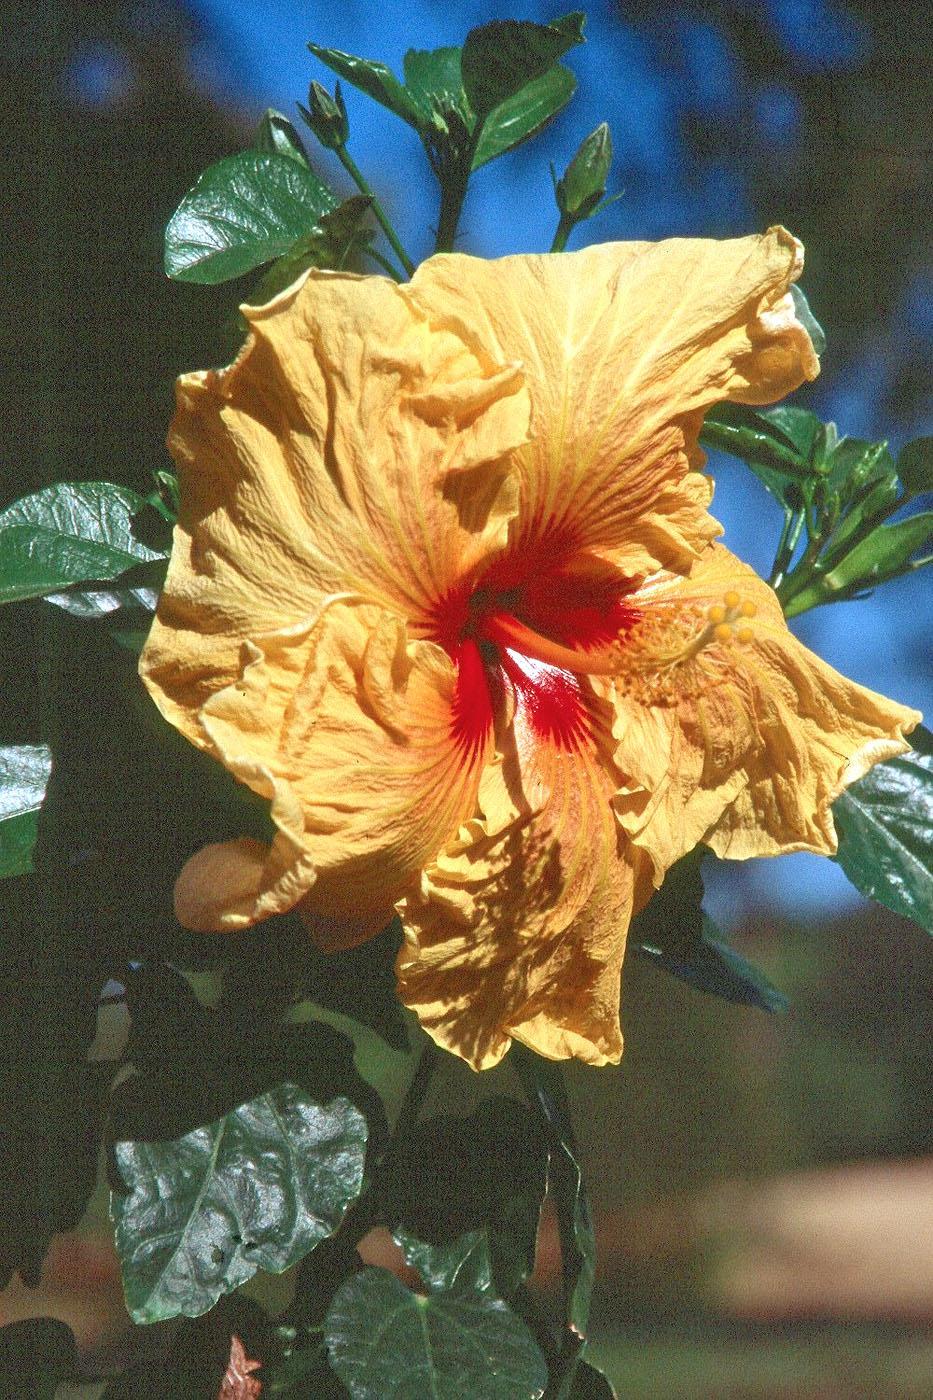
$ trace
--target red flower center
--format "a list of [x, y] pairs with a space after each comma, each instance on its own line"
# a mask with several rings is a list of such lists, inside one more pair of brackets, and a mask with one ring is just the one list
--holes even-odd
[[585, 556], [542, 567], [545, 549], [507, 555], [480, 578], [450, 592], [435, 609], [427, 634], [445, 648], [458, 667], [453, 720], [455, 742], [468, 754], [483, 746], [510, 699], [536, 736], [568, 750], [576, 747], [589, 735], [590, 692], [583, 677], [589, 673], [608, 673], [613, 667], [608, 647], [631, 629], [639, 613], [626, 601], [627, 581], [601, 561]]

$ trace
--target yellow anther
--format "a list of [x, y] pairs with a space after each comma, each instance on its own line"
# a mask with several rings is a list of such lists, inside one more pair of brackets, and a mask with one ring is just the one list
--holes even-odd
[[734, 590], [729, 590], [724, 595], [724, 602], [727, 608], [734, 609], [738, 607], [741, 601], [740, 594]]
[[723, 622], [714, 627], [713, 632], [715, 639], [720, 642], [728, 642], [733, 637], [733, 629], [729, 623]]
[[756, 616], [757, 610], [756, 606], [751, 600], [745, 600], [741, 602], [739, 609], [741, 615], [747, 618], [752, 618]]
[[753, 628], [747, 626], [743, 626], [737, 630], [735, 635], [739, 643], [744, 644], [750, 643], [754, 638], [755, 634]]
[[710, 623], [714, 625], [723, 623], [726, 618], [726, 609], [723, 605], [717, 604], [709, 607], [707, 611], [707, 618]]

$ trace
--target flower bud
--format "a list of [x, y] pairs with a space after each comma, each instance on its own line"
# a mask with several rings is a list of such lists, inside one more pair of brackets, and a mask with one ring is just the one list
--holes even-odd
[[608, 125], [604, 122], [585, 138], [563, 176], [556, 184], [556, 198], [561, 214], [578, 220], [588, 217], [603, 198], [612, 157], [612, 145]]
[[336, 150], [345, 146], [349, 133], [348, 120], [339, 82], [336, 84], [334, 98], [318, 81], [312, 81], [309, 88], [308, 108], [298, 104], [301, 115], [321, 144], [330, 149]]

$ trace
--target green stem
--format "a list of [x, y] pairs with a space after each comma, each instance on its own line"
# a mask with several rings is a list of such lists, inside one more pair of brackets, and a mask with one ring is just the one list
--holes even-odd
[[569, 237], [577, 221], [570, 214], [562, 213], [551, 245], [550, 252], [555, 253], [564, 251]]
[[785, 522], [774, 563], [770, 580], [771, 586], [777, 591], [782, 584], [787, 570], [797, 546], [804, 521], [804, 511], [788, 512], [785, 518]]
[[391, 262], [376, 250], [371, 248], [367, 248], [364, 253], [375, 262], [390, 276], [398, 283], [402, 282], [404, 279], [403, 275], [395, 268]]
[[415, 266], [405, 251], [397, 234], [377, 197], [345, 147], [340, 145], [336, 150], [336, 154], [352, 179], [362, 193], [371, 199], [373, 212], [406, 273], [410, 278], [415, 270]]
[[434, 253], [452, 252], [472, 169], [473, 162], [486, 118], [480, 116], [466, 146], [447, 170], [437, 170], [441, 188], [441, 197]]

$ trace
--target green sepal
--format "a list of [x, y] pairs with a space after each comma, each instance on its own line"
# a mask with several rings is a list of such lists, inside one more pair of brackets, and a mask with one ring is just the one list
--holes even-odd
[[612, 158], [612, 143], [608, 124], [603, 122], [584, 139], [562, 177], [555, 183], [555, 197], [560, 212], [574, 217], [576, 222], [584, 219], [594, 212], [603, 199]]
[[906, 490], [913, 496], [933, 491], [933, 436], [921, 436], [906, 444], [901, 451], [897, 459], [897, 472]]
[[270, 108], [265, 113], [260, 123], [255, 140], [255, 149], [262, 153], [285, 155], [307, 169], [309, 162], [297, 130], [290, 120], [277, 110]]
[[17, 500], [0, 513], [0, 603], [51, 596], [80, 583], [115, 581], [137, 564], [165, 558], [164, 554], [145, 545], [134, 532], [134, 518], [146, 503], [134, 490], [108, 482], [61, 482]]
[[496, 20], [471, 30], [464, 43], [461, 61], [463, 87], [473, 113], [483, 118], [549, 69], [571, 48], [583, 42], [584, 13], [576, 12], [546, 24], [512, 20]]
[[373, 60], [364, 59], [341, 51], [312, 44], [307, 45], [311, 53], [338, 75], [396, 114], [417, 130], [421, 130], [424, 124], [425, 114], [413, 96], [384, 63]]
[[700, 864], [707, 853], [702, 847], [698, 847], [669, 869], [660, 888], [645, 907], [632, 921], [629, 936], [629, 948], [696, 989], [732, 1002], [752, 1006], [774, 1013], [784, 1013], [788, 1008], [787, 1000], [758, 969], [722, 941], [718, 931], [702, 910], [703, 886]]
[[33, 869], [32, 854], [38, 834], [38, 818], [51, 774], [52, 758], [50, 749], [46, 745], [0, 747], [0, 878], [30, 873]]
[[404, 1377], [408, 1394], [430, 1396], [435, 1400], [462, 1400], [466, 1396], [481, 1396], [486, 1400], [538, 1400], [547, 1385], [547, 1365], [528, 1327], [497, 1298], [489, 1285], [488, 1261], [479, 1242], [471, 1242], [448, 1287], [417, 1295], [384, 1269], [365, 1268], [345, 1281], [335, 1293], [325, 1324], [327, 1350], [334, 1370], [355, 1400], [379, 1400], [398, 1391], [399, 1377]]
[[873, 766], [868, 773], [844, 791], [833, 804], [832, 812], [839, 843], [835, 858], [853, 884], [863, 893], [933, 933], [933, 752], [927, 732], [917, 731], [916, 744], [930, 750], [925, 753], [915, 751]]
[[275, 152], [246, 151], [224, 159], [206, 170], [182, 201], [167, 225], [165, 239], [165, 271], [176, 280], [212, 285], [238, 277], [288, 252], [298, 239], [312, 231], [324, 215], [336, 208], [338, 201], [314, 173], [291, 156]]

